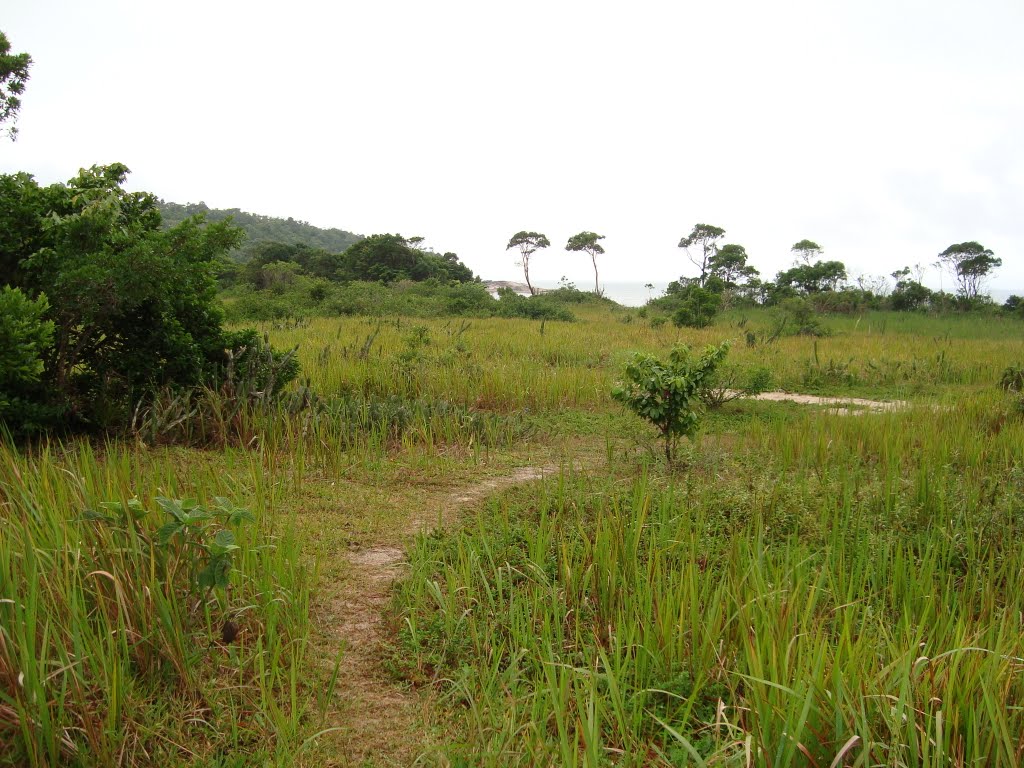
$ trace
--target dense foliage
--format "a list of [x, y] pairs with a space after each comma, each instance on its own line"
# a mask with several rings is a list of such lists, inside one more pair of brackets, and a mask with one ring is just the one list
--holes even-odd
[[320, 228], [303, 221], [249, 213], [236, 208], [228, 209], [212, 209], [202, 202], [183, 204], [158, 200], [157, 205], [166, 227], [170, 228], [193, 216], [202, 215], [208, 222], [218, 222], [228, 219], [245, 233], [247, 242], [271, 241], [288, 245], [302, 245], [337, 253], [343, 251], [360, 240], [363, 236], [335, 228]]
[[37, 416], [48, 413], [50, 423], [107, 427], [125, 423], [139, 398], [158, 387], [195, 385], [213, 380], [226, 362], [225, 351], [232, 341], [221, 328], [222, 315], [216, 303], [215, 263], [241, 239], [241, 231], [226, 222], [205, 223], [200, 215], [163, 230], [155, 199], [148, 193], [128, 193], [121, 186], [129, 170], [120, 164], [85, 169], [67, 183], [41, 187], [28, 173], [0, 176], [0, 271], [15, 291], [4, 294], [6, 302], [16, 306], [22, 324], [4, 340], [9, 353], [43, 363], [28, 363], [36, 380], [3, 381], [7, 400], [20, 402], [17, 415], [8, 410], [4, 420], [15, 432], [41, 427]]
[[[11, 54], [11, 44], [4, 33], [0, 31], [0, 124], [15, 120], [21, 105], [20, 95], [24, 92], [25, 84], [29, 77], [29, 69], [32, 63], [31, 57], [27, 53]], [[9, 129], [9, 134], [13, 139], [17, 133], [16, 128], [12, 125]]]

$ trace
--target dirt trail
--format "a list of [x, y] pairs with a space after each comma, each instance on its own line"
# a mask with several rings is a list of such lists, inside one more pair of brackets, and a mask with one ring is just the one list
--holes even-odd
[[451, 524], [459, 512], [508, 487], [541, 479], [559, 471], [557, 464], [539, 467], [522, 467], [506, 475], [486, 479], [473, 485], [456, 489], [440, 499], [426, 497], [422, 506], [412, 511], [393, 542], [349, 553], [349, 568], [330, 609], [331, 633], [344, 648], [337, 694], [347, 704], [342, 714], [344, 731], [340, 737], [343, 765], [410, 765], [419, 750], [431, 740], [420, 731], [429, 717], [418, 708], [427, 704], [418, 697], [402, 689], [388, 678], [383, 668], [384, 613], [392, 584], [404, 571], [405, 547], [417, 533], [428, 532], [439, 524]]

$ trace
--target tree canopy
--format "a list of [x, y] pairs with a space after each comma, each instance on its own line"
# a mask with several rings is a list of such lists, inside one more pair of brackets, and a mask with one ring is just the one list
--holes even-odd
[[804, 293], [816, 293], [828, 290], [836, 291], [847, 278], [846, 266], [840, 261], [818, 261], [813, 264], [800, 264], [789, 269], [779, 272], [776, 278], [777, 285], [782, 288], [793, 287]]
[[741, 282], [759, 276], [759, 270], [747, 264], [748, 256], [743, 246], [734, 244], [726, 244], [721, 247], [709, 261], [708, 265], [709, 273], [722, 281], [726, 287], [733, 288]]
[[[690, 234], [680, 239], [678, 247], [683, 248], [691, 262], [701, 270], [697, 279], [699, 286], [704, 287], [709, 272], [710, 262], [717, 252], [717, 241], [724, 236], [726, 230], [712, 225], [697, 223]], [[699, 248], [698, 254], [691, 253], [691, 248]]]
[[939, 254], [939, 262], [950, 268], [957, 280], [959, 294], [964, 298], [970, 300], [977, 298], [984, 282], [994, 269], [1001, 266], [1002, 262], [991, 250], [974, 241], [969, 241], [964, 243], [952, 244]]
[[605, 252], [603, 247], [598, 241], [605, 237], [592, 232], [585, 231], [577, 234], [569, 238], [566, 247], [566, 251], [579, 252], [586, 252], [591, 258], [595, 274], [595, 284], [594, 293], [599, 295], [600, 291], [598, 279], [598, 272], [596, 260], [596, 256]]
[[163, 230], [153, 195], [127, 192], [121, 187], [129, 169], [117, 163], [83, 170], [67, 183], [40, 187], [28, 173], [0, 176], [0, 268], [11, 286], [35, 302], [47, 302], [38, 320], [52, 325], [52, 339], [40, 353], [48, 405], [71, 420], [102, 425], [122, 419], [142, 392], [167, 384], [190, 385], [203, 381], [223, 365], [229, 336], [221, 329], [222, 317], [215, 300], [214, 268], [218, 258], [239, 242], [242, 232], [225, 222], [206, 224], [200, 216], [186, 220], [169, 230]]
[[[16, 121], [18, 112], [21, 106], [21, 96], [24, 92], [25, 84], [29, 77], [29, 70], [32, 64], [32, 60], [28, 53], [11, 54], [11, 45], [5, 34], [0, 30], [0, 124]], [[7, 131], [12, 140], [16, 135], [17, 128], [12, 124]]]
[[798, 263], [802, 261], [805, 266], [810, 266], [813, 260], [819, 260], [824, 250], [815, 242], [807, 239], [803, 239], [792, 246], [791, 251], [796, 255]]
[[440, 255], [411, 246], [410, 241], [399, 234], [374, 234], [349, 247], [341, 256], [337, 277], [344, 280], [359, 280], [389, 283], [401, 280], [421, 281], [433, 278], [445, 282], [469, 282], [475, 279], [471, 270], [459, 261], [456, 254], [449, 252]]
[[520, 231], [510, 239], [506, 249], [518, 248], [520, 252], [520, 263], [524, 270], [524, 277], [531, 295], [537, 293], [530, 282], [529, 271], [529, 264], [531, 256], [538, 250], [550, 247], [550, 242], [544, 234], [536, 232]]

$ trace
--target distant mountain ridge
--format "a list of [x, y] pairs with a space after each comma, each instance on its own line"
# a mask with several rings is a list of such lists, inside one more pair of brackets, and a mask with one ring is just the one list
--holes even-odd
[[342, 252], [355, 243], [361, 241], [365, 236], [334, 228], [324, 229], [290, 217], [285, 219], [246, 212], [236, 209], [211, 209], [203, 202], [182, 204], [158, 200], [157, 205], [161, 213], [165, 227], [173, 226], [188, 217], [202, 212], [209, 221], [219, 221], [231, 216], [234, 224], [247, 232], [247, 243], [270, 241], [292, 245], [304, 245], [334, 253]]

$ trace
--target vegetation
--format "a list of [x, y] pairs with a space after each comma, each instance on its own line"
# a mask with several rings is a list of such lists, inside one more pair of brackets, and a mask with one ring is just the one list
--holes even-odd
[[[16, 121], [21, 105], [21, 96], [24, 92], [25, 84], [29, 77], [29, 70], [32, 64], [32, 60], [28, 53], [11, 54], [11, 45], [5, 34], [0, 30], [0, 124]], [[12, 140], [16, 137], [17, 129], [13, 124], [8, 127], [8, 133]]]
[[[201, 215], [209, 222], [220, 222], [228, 219], [245, 233], [247, 244], [266, 242], [302, 246], [331, 253], [340, 253], [361, 240], [363, 236], [335, 228], [320, 228], [303, 221], [299, 221], [290, 217], [286, 219], [244, 212], [239, 209], [211, 209], [204, 202], [183, 204], [158, 200], [157, 205], [165, 227], [173, 227], [194, 216]], [[230, 253], [235, 259], [245, 259], [244, 249], [235, 249]]]
[[625, 366], [625, 379], [612, 390], [612, 397], [657, 427], [663, 439], [666, 461], [671, 466], [674, 446], [680, 437], [693, 435], [697, 429], [699, 394], [710, 383], [710, 379], [727, 353], [728, 345], [724, 344], [717, 347], [709, 347], [698, 357], [694, 357], [686, 346], [674, 347], [667, 360], [662, 361], [648, 354], [639, 353]]
[[581, 232], [569, 238], [566, 247], [566, 251], [577, 252], [586, 252], [590, 257], [594, 268], [595, 284], [594, 293], [599, 295], [601, 291], [599, 286], [596, 256], [604, 253], [604, 248], [598, 241], [605, 238], [603, 235], [598, 235], [592, 232]]
[[[691, 262], [698, 267], [700, 273], [696, 280], [700, 287], [704, 287], [708, 275], [711, 268], [711, 261], [718, 252], [717, 241], [724, 236], [725, 230], [715, 226], [701, 223], [695, 225], [690, 234], [680, 239], [678, 247], [683, 248]], [[700, 248], [699, 252], [691, 253], [690, 248]]]
[[536, 291], [531, 284], [529, 274], [529, 260], [536, 251], [550, 246], [550, 242], [546, 236], [540, 233], [534, 232], [520, 231], [511, 237], [505, 250], [516, 248], [520, 251], [520, 262], [524, 271], [524, 278], [531, 295], [535, 295]]
[[[129, 170], [121, 164], [86, 169], [68, 183], [40, 187], [28, 173], [0, 176], [0, 211], [5, 224], [0, 240], [0, 266], [11, 279], [13, 288], [33, 300], [38, 327], [31, 354], [44, 362], [37, 385], [26, 390], [21, 380], [19, 415], [8, 412], [4, 419], [14, 432], [36, 428], [38, 415], [49, 414], [54, 425], [106, 427], [127, 424], [132, 409], [143, 395], [163, 386], [193, 386], [213, 380], [224, 366], [230, 341], [221, 327], [222, 316], [216, 304], [213, 265], [226, 250], [238, 242], [239, 233], [226, 223], [208, 224], [192, 218], [164, 231], [152, 195], [126, 192], [121, 186]], [[22, 331], [33, 310], [21, 301]]]

